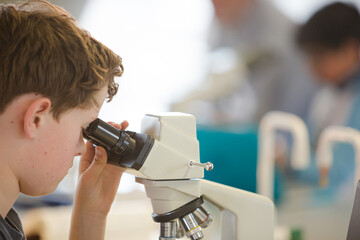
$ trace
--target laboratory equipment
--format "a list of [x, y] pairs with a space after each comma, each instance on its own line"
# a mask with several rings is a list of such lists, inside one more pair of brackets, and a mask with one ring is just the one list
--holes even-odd
[[257, 181], [257, 192], [272, 199], [274, 194], [274, 172], [276, 133], [280, 130], [290, 132], [293, 138], [293, 148], [290, 163], [292, 167], [297, 170], [302, 170], [309, 166], [310, 160], [310, 146], [308, 132], [305, 123], [297, 116], [293, 114], [277, 111], [273, 111], [266, 114], [261, 120], [259, 128], [259, 149], [258, 158]]
[[204, 175], [204, 168], [209, 170], [213, 167], [210, 163], [200, 164], [199, 145], [196, 136], [196, 122], [193, 115], [178, 113], [165, 113], [163, 114], [148, 114], [143, 118], [140, 133], [119, 130], [98, 120], [91, 124], [84, 132], [84, 137], [95, 144], [104, 146], [109, 155], [110, 163], [126, 167], [125, 171], [136, 176], [136, 182], [144, 184], [147, 196], [151, 199], [153, 210], [153, 221], [160, 223], [160, 235], [159, 240], [181, 238], [185, 235], [192, 240], [198, 239], [219, 240], [244, 239], [261, 240], [274, 239], [274, 207], [271, 200], [263, 196], [209, 181], [203, 179]]
[[339, 126], [329, 126], [323, 130], [319, 138], [316, 158], [317, 164], [320, 170], [321, 178], [321, 182], [319, 183], [323, 186], [326, 186], [328, 181], [327, 178], [328, 178], [329, 170], [333, 162], [332, 153], [332, 147], [335, 142], [343, 142], [351, 144], [353, 146], [355, 154], [355, 166], [354, 183], [354, 187], [356, 190], [357, 183], [360, 178], [360, 132], [357, 130], [349, 127]]

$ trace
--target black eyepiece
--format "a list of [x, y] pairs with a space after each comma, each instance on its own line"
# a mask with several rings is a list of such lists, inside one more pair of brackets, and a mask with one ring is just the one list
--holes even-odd
[[136, 144], [135, 140], [131, 138], [129, 134], [122, 130], [116, 128], [98, 118], [92, 122], [87, 128], [83, 130], [83, 134], [84, 138], [90, 141], [96, 145], [100, 145], [117, 154], [122, 155], [132, 152], [136, 148]]
[[91, 123], [87, 128], [83, 130], [83, 137], [95, 145], [104, 147], [107, 152], [107, 163], [108, 163], [122, 167], [135, 169], [138, 170], [141, 168], [144, 163], [154, 144], [154, 139], [149, 136], [150, 135], [128, 131], [121, 130], [116, 128], [98, 118]]

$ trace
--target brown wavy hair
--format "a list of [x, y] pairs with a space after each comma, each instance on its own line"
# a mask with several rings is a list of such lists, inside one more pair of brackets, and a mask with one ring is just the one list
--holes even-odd
[[61, 113], [76, 107], [87, 108], [96, 103], [93, 96], [96, 91], [108, 85], [108, 102], [117, 93], [118, 85], [113, 78], [122, 75], [123, 71], [122, 59], [108, 48], [94, 38], [87, 32], [79, 27], [73, 17], [63, 9], [41, 0], [33, 0], [16, 5], [0, 5], [0, 113], [4, 112], [9, 103], [22, 94], [31, 93], [37, 93], [49, 98], [52, 103], [51, 111], [57, 120]]

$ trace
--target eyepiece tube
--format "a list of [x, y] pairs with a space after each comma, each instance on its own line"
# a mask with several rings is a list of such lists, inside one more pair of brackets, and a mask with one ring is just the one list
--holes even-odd
[[150, 152], [155, 140], [146, 134], [139, 133], [118, 129], [100, 119], [96, 119], [85, 129], [83, 129], [83, 137], [95, 145], [99, 146], [104, 147], [107, 153], [107, 163], [122, 167], [128, 168], [132, 168], [138, 170], [141, 168]]
[[92, 122], [83, 132], [84, 138], [85, 138], [97, 145], [101, 145], [107, 148], [117, 154], [123, 155], [127, 152], [132, 152], [135, 148], [136, 144], [135, 140], [130, 137], [125, 131], [118, 129], [105, 122], [98, 118]]
[[98, 118], [92, 122], [84, 131], [84, 137], [87, 138], [94, 139], [101, 143], [103, 145], [109, 148], [111, 148], [116, 145], [116, 144], [119, 139], [119, 129], [117, 129], [109, 124], [105, 123], [105, 122]]

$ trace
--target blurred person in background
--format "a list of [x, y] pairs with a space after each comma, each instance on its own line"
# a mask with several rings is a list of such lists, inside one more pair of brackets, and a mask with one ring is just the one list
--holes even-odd
[[[319, 135], [325, 128], [331, 125], [347, 126], [360, 130], [360, 61], [359, 57], [360, 47], [360, 15], [358, 9], [351, 4], [336, 2], [324, 7], [316, 12], [299, 30], [297, 36], [297, 40], [298, 44], [305, 53], [307, 57], [308, 63], [311, 68], [313, 73], [322, 81], [323, 85], [314, 98], [311, 107], [308, 122], [312, 147], [315, 150]], [[352, 181], [352, 175], [354, 171], [354, 154], [353, 150], [350, 146], [343, 144], [339, 144], [335, 146], [333, 166], [329, 176], [330, 185], [335, 185], [343, 183], [345, 179]], [[298, 174], [305, 181], [315, 185], [319, 179], [319, 174], [313, 157], [311, 167], [306, 171]]]
[[352, 117], [356, 117], [360, 112], [360, 105], [356, 105], [357, 101], [360, 96], [360, 68], [359, 61], [360, 39], [360, 16], [356, 7], [352, 5], [344, 3], [337, 2], [326, 6], [317, 12], [300, 28], [297, 39], [299, 45], [305, 52], [310, 66], [312, 70], [324, 84], [322, 88], [316, 95], [312, 104], [311, 113], [309, 117], [309, 125], [316, 141], [317, 137], [324, 128], [330, 125], [344, 125], [360, 129], [360, 121], [353, 121]]
[[204, 124], [257, 123], [266, 112], [273, 110], [280, 110], [296, 114], [304, 118], [308, 111], [308, 107], [317, 87], [293, 41], [296, 27], [293, 23], [279, 12], [269, 1], [261, 0], [212, 0], [215, 16], [209, 39], [210, 51], [210, 70], [209, 75], [198, 89], [190, 93], [172, 106], [172, 110], [192, 113], [196, 116], [199, 122]]

